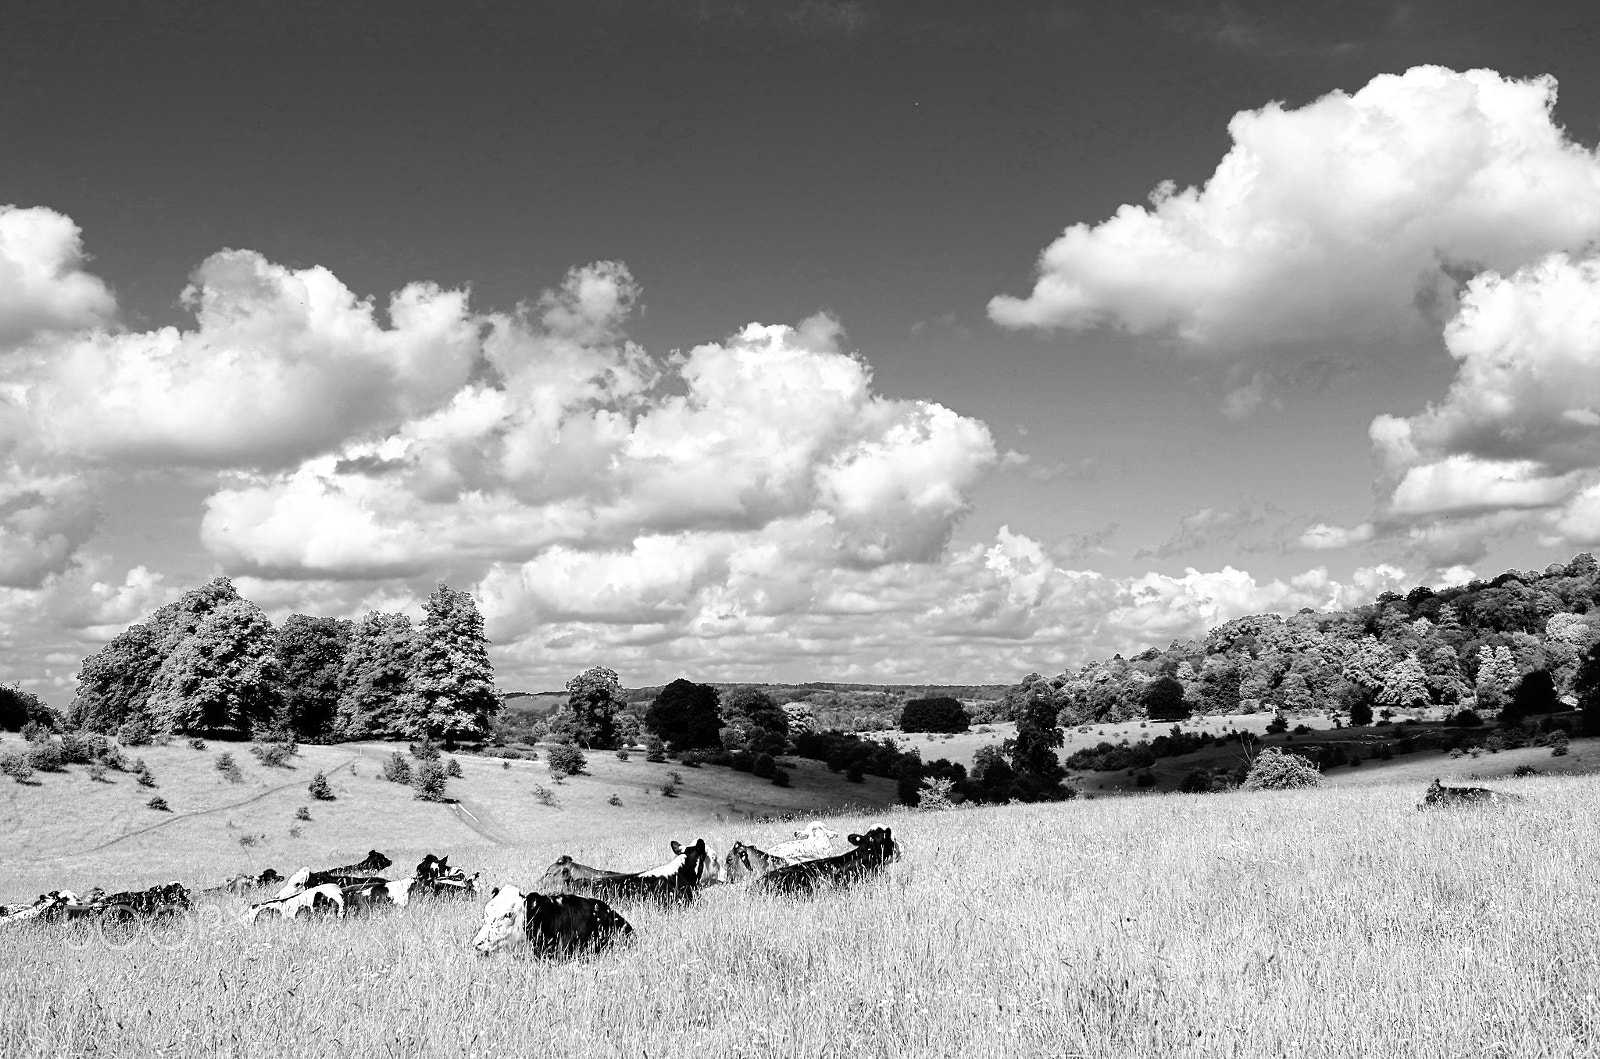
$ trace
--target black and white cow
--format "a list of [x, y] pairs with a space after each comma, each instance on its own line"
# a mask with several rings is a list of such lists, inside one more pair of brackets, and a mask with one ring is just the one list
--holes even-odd
[[705, 841], [701, 839], [689, 847], [675, 841], [670, 844], [675, 858], [666, 864], [644, 872], [612, 875], [574, 881], [574, 886], [602, 898], [614, 900], [651, 900], [686, 903], [693, 899], [696, 888], [712, 869], [708, 869], [707, 862], [710, 858]]
[[485, 910], [483, 923], [473, 940], [473, 946], [480, 955], [525, 944], [540, 956], [567, 957], [599, 951], [632, 934], [632, 925], [603, 901], [570, 894], [546, 895], [535, 891], [525, 895], [515, 886], [494, 889]]
[[[633, 877], [644, 878], [674, 876], [679, 872], [684, 848], [674, 841], [671, 845], [673, 858], [657, 867], [638, 872], [627, 872], [597, 868], [576, 862], [570, 855], [563, 855], [548, 868], [535, 885], [535, 889], [544, 893], [573, 893], [587, 889], [590, 883], [599, 880]], [[695, 885], [702, 886], [724, 881], [726, 877], [724, 866], [714, 849], [702, 839], [707, 854], [695, 880]]]
[[844, 885], [861, 879], [880, 870], [891, 861], [900, 859], [900, 852], [889, 828], [875, 828], [864, 834], [849, 834], [848, 839], [854, 849], [836, 856], [806, 861], [773, 869], [756, 879], [755, 886], [777, 893], [792, 894], [812, 894], [822, 884]]
[[80, 905], [79, 897], [75, 892], [67, 890], [55, 890], [39, 896], [32, 904], [22, 905], [8, 905], [0, 906], [0, 926], [31, 921], [41, 921], [60, 918], [64, 915], [67, 907]]
[[748, 880], [776, 869], [802, 862], [799, 860], [775, 855], [736, 840], [726, 858], [724, 875], [726, 880], [731, 883]]
[[1484, 805], [1489, 806], [1504, 806], [1523, 802], [1527, 799], [1522, 795], [1478, 787], [1452, 787], [1443, 785], [1436, 777], [1418, 808], [1440, 808], [1454, 806]]
[[417, 866], [414, 876], [418, 892], [434, 897], [447, 898], [471, 898], [477, 894], [477, 880], [481, 873], [475, 872], [470, 878], [463, 870], [450, 868], [447, 857], [439, 858], [429, 852]]
[[347, 912], [352, 914], [370, 911], [380, 907], [406, 907], [418, 882], [415, 878], [394, 881], [365, 883], [341, 887]]
[[313, 915], [334, 915], [342, 917], [346, 909], [345, 895], [339, 885], [328, 883], [315, 886], [290, 896], [253, 904], [241, 919], [248, 925], [264, 914], [275, 914], [285, 919], [294, 919], [303, 912]]

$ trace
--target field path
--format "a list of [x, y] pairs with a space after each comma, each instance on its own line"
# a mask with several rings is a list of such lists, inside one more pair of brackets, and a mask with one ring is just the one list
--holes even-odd
[[[246, 799], [236, 802], [203, 810], [171, 814], [156, 823], [126, 833], [96, 845], [42, 859], [49, 860], [59, 860], [90, 854], [184, 820], [208, 816], [237, 809], [257, 802], [293, 787], [302, 786], [303, 777], [272, 788]], [[333, 768], [325, 771], [325, 775], [331, 776], [353, 764], [356, 758], [351, 757]]]
[[506, 831], [480, 803], [468, 798], [460, 798], [451, 803], [452, 809], [460, 822], [491, 843], [498, 845], [516, 845], [516, 839]]

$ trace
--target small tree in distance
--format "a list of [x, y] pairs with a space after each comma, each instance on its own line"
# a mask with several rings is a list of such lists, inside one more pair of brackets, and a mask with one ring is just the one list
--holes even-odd
[[335, 796], [323, 772], [317, 772], [308, 785], [308, 793], [317, 800], [335, 800]]
[[1185, 700], [1184, 688], [1181, 682], [1172, 677], [1163, 677], [1151, 682], [1144, 690], [1140, 700], [1149, 720], [1168, 721], [1180, 721], [1189, 718], [1190, 710]]
[[970, 724], [970, 715], [957, 699], [945, 696], [907, 700], [902, 709], [899, 725], [903, 732], [927, 732], [956, 733], [968, 731]]
[[1298, 754], [1286, 753], [1275, 746], [1264, 750], [1257, 756], [1245, 778], [1243, 788], [1250, 790], [1274, 790], [1316, 787], [1321, 785], [1321, 774], [1311, 762]]
[[586, 758], [578, 747], [564, 744], [552, 747], [548, 753], [548, 768], [552, 775], [558, 778], [579, 774], [583, 772], [586, 766]]

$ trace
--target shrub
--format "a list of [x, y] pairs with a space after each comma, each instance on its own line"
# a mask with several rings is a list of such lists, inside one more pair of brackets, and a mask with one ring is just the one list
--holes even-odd
[[1197, 767], [1190, 770], [1181, 778], [1177, 789], [1183, 793], [1212, 793], [1215, 788], [1215, 782], [1210, 769]]
[[445, 769], [436, 759], [422, 761], [413, 773], [412, 786], [417, 792], [416, 797], [424, 801], [437, 802], [445, 800], [447, 782], [448, 778]]
[[441, 756], [440, 752], [429, 739], [425, 738], [421, 743], [410, 745], [408, 749], [411, 755], [420, 761], [438, 761]]
[[737, 771], [746, 772], [753, 772], [756, 756], [748, 751], [738, 751], [731, 756], [731, 767]]
[[785, 769], [779, 768], [775, 770], [771, 781], [774, 786], [781, 787], [786, 787], [790, 786], [790, 773]]
[[623, 803], [619, 795], [614, 792], [608, 799], [608, 804], [609, 804], [615, 807], [621, 807]]
[[188, 740], [188, 744], [191, 749], [199, 751], [203, 751], [207, 749], [207, 745], [204, 740], [198, 737], [193, 737]]
[[618, 747], [615, 752], [616, 758], [620, 761], [628, 761], [630, 757], [630, 753], [627, 747]]
[[[848, 766], [845, 772], [845, 777], [848, 782], [855, 783], [860, 783], [864, 782], [864, 775], [860, 768], [853, 764]], [[758, 770], [757, 775], [762, 775]]]
[[458, 760], [453, 757], [446, 760], [445, 769], [446, 775], [451, 778], [460, 778], [464, 775]]
[[241, 770], [230, 752], [222, 752], [216, 757], [215, 766], [216, 770], [222, 773], [233, 783], [241, 783], [243, 778]]
[[106, 783], [110, 782], [107, 778], [107, 770], [104, 765], [97, 761], [90, 763], [88, 770], [88, 775], [92, 781]]
[[335, 800], [335, 795], [324, 773], [318, 771], [308, 785], [308, 792], [315, 800]]
[[152, 742], [153, 736], [150, 726], [144, 719], [136, 717], [126, 722], [118, 729], [117, 736], [118, 741], [125, 746], [133, 747], [147, 745]]
[[52, 740], [33, 744], [28, 749], [29, 762], [36, 770], [46, 772], [59, 772], [64, 770], [65, 758], [59, 745]]
[[659, 737], [652, 735], [645, 739], [646, 760], [655, 763], [665, 762], [665, 744]]
[[1524, 764], [1515, 768], [1511, 774], [1515, 777], [1523, 777], [1537, 775], [1539, 770], [1533, 766]]
[[1281, 713], [1277, 713], [1273, 718], [1265, 727], [1265, 734], [1281, 734], [1287, 732], [1289, 727], [1287, 719]]
[[680, 760], [685, 767], [694, 768], [700, 768], [709, 759], [709, 755], [699, 751], [693, 751], [684, 754]]
[[555, 793], [541, 785], [535, 785], [533, 792], [535, 799], [545, 806], [552, 808], [560, 808]]
[[312, 820], [308, 807], [302, 806], [297, 808], [295, 815], [296, 820], [308, 822]]
[[383, 779], [399, 784], [409, 784], [411, 780], [411, 770], [410, 765], [402, 754], [396, 751], [385, 761], [383, 768]]
[[772, 777], [776, 768], [776, 762], [771, 755], [763, 753], [757, 756], [753, 761], [752, 771], [755, 776], [768, 779]]
[[96, 758], [93, 741], [88, 733], [68, 731], [62, 734], [59, 745], [63, 761], [69, 764], [88, 764]]
[[1446, 724], [1452, 727], [1467, 728], [1481, 727], [1483, 723], [1481, 716], [1471, 709], [1464, 709], [1448, 717]]
[[288, 831], [288, 836], [296, 839], [301, 837], [303, 832], [301, 828], [297, 826], [292, 826]]
[[171, 812], [168, 804], [164, 798], [160, 796], [154, 796], [147, 801], [147, 805], [150, 809], [163, 812]]
[[249, 751], [264, 765], [269, 767], [290, 768], [289, 759], [296, 750], [293, 746], [284, 742], [272, 741], [274, 742], [252, 743]]
[[673, 798], [677, 797], [678, 787], [677, 783], [669, 781], [661, 787], [661, 795], [666, 798]]
[[502, 770], [508, 770], [511, 768], [511, 764], [509, 760], [502, 760]]
[[587, 765], [585, 756], [579, 748], [569, 744], [552, 747], [548, 754], [548, 767], [552, 776], [559, 778], [581, 774]]
[[1156, 781], [1155, 777], [1149, 772], [1138, 773], [1135, 781], [1138, 788], [1147, 788], [1155, 785]]
[[29, 760], [29, 754], [13, 750], [0, 754], [0, 773], [10, 777], [18, 783], [26, 783], [31, 780], [34, 774], [34, 769]]
[[1307, 734], [1313, 731], [1309, 726], [1303, 723], [1295, 725], [1292, 730], [1292, 734], [1299, 735]]
[[1251, 790], [1274, 790], [1316, 787], [1321, 785], [1321, 775], [1313, 764], [1305, 758], [1297, 754], [1286, 753], [1278, 748], [1267, 748], [1260, 753], [1252, 764], [1243, 782], [1245, 788]]
[[1552, 757], [1566, 756], [1569, 752], [1569, 739], [1567, 735], [1564, 731], [1558, 731], [1553, 734], [1550, 744]]

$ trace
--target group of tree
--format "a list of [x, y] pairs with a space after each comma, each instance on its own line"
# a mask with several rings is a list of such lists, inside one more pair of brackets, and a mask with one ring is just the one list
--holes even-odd
[[795, 718], [769, 694], [755, 687], [737, 687], [724, 694], [717, 687], [680, 678], [662, 687], [641, 715], [630, 708], [616, 673], [605, 667], [593, 667], [567, 681], [567, 701], [552, 714], [547, 726], [550, 735], [585, 749], [608, 749], [636, 745], [647, 733], [675, 753], [702, 751], [748, 751], [755, 754], [780, 754], [788, 749]]
[[483, 737], [500, 706], [481, 616], [471, 596], [439, 583], [423, 605], [424, 617], [418, 626], [401, 613], [372, 612], [358, 621], [294, 614], [276, 628], [259, 606], [240, 596], [229, 578], [220, 577], [186, 594], [117, 636], [81, 665], [76, 694], [64, 718], [69, 727], [110, 734], [137, 726], [174, 734], [229, 737], [275, 733], [313, 741], [365, 738], [471, 739]]
[[1510, 720], [1562, 708], [1574, 701], [1591, 706], [1600, 730], [1600, 565], [1586, 552], [1542, 571], [1509, 571], [1490, 580], [1437, 589], [1418, 587], [1405, 594], [1386, 592], [1371, 603], [1346, 610], [1251, 615], [1222, 624], [1202, 636], [1128, 657], [1094, 660], [1050, 678], [1032, 673], [1006, 691], [997, 711], [999, 719], [1015, 718], [1024, 702], [1048, 696], [1056, 707], [1058, 723], [1068, 727], [1140, 719], [1179, 720], [1194, 714], [1328, 712], [1356, 725], [1370, 723], [1373, 715], [1436, 707]]

